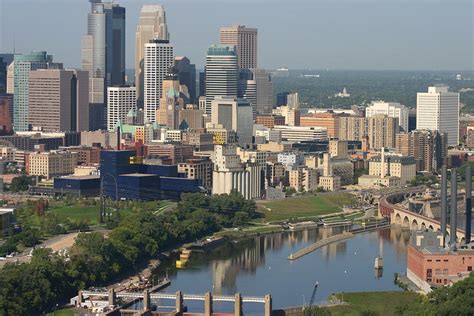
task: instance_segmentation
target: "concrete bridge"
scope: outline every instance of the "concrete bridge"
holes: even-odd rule
[[[398,205],[391,203],[399,203],[404,199],[422,194],[425,189],[423,188],[417,188],[417,189],[402,191],[381,197],[379,201],[379,214],[384,217],[388,218],[392,224],[395,224],[411,230],[420,230],[429,229],[435,231],[440,231],[441,227],[440,222],[437,220],[411,211]],[[464,243],[465,237],[465,230],[457,228],[456,233],[456,239],[460,244]],[[447,223],[447,239],[449,239],[450,229],[449,223]]]
[[[109,306],[116,306],[118,297],[130,301],[135,302],[138,300],[143,300],[143,311],[120,309],[119,315],[151,315],[151,300],[170,300],[175,301],[175,310],[172,315],[188,315],[184,311],[184,300],[191,301],[200,301],[204,302],[204,316],[218,315],[213,310],[213,302],[234,302],[234,316],[243,316],[243,303],[259,303],[264,304],[264,316],[271,316],[272,312],[272,298],[270,294],[263,297],[243,297],[239,292],[233,296],[214,296],[209,291],[203,295],[195,294],[184,294],[178,290],[175,294],[161,293],[152,293],[148,290],[141,292],[121,292],[117,293],[111,288],[108,292],[88,291],[79,291],[77,299],[77,306],[82,307],[87,298],[107,298]],[[162,315],[169,315],[169,312]],[[159,311],[156,315],[160,315]]]

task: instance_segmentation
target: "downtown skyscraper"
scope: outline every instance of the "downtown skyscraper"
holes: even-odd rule
[[[238,93],[239,71],[236,49],[235,46],[219,45],[214,45],[209,47],[206,58],[205,75],[205,86],[206,100],[205,113],[210,115],[212,111],[211,105],[216,96],[229,97],[237,97]]]
[[[416,117],[417,121],[416,125],[419,130],[425,129],[434,131],[438,131],[443,133],[447,133],[447,140],[448,146],[456,146],[459,142],[459,116],[460,94],[456,92],[449,92],[447,86],[433,86],[428,88],[428,92],[421,92],[417,93],[417,109]]]
[[[145,121],[153,124],[156,120],[156,112],[159,108],[162,95],[162,89],[163,81],[174,62],[174,51],[173,47],[168,40],[163,40],[155,39],[146,44],[145,44],[144,67],[144,111]]]
[[[88,92],[88,74],[86,71],[57,69],[39,69],[30,72],[29,77],[29,123],[33,130],[41,130],[47,132],[89,131]]]
[[[107,86],[118,85],[123,85],[125,78],[125,8],[121,7],[113,2],[103,2],[100,0],[89,0],[91,4],[91,11],[88,15],[87,28],[87,34],[82,36],[81,41],[81,60],[82,70],[89,71],[89,103],[94,104],[105,104]]]
[[[144,92],[144,68],[145,44],[146,44],[155,39],[166,40],[170,39],[166,21],[166,16],[164,8],[162,5],[144,5],[141,11],[135,37],[135,84],[137,91],[138,104],[143,104]]]
[[[29,105],[30,71],[41,69],[55,68],[58,69],[62,68],[62,64],[53,62],[52,56],[43,51],[39,52],[32,52],[31,54],[17,55],[14,58],[14,100],[13,113],[14,119],[13,123],[15,131],[29,131]]]
[[[245,26],[237,25],[239,26],[222,27],[220,30],[220,44],[225,45],[236,46],[237,51],[238,61],[239,68],[244,68],[248,69],[257,68],[257,34],[258,32],[256,28],[249,28]]]

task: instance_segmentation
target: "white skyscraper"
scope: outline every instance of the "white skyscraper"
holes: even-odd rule
[[[136,108],[136,87],[108,87],[107,104],[107,129],[110,131],[114,131],[117,124],[119,120],[123,123],[125,121],[126,117],[130,110]]]
[[[162,84],[169,69],[174,64],[174,52],[173,47],[168,40],[163,40],[155,39],[146,44],[145,45],[144,68],[144,104],[145,120],[151,123],[156,122],[156,111],[159,107],[160,99],[162,95]]]
[[[404,131],[408,132],[408,127],[409,109],[403,105],[399,103],[379,101],[373,101],[366,109],[366,117],[371,117],[379,115],[385,115],[389,117],[398,118],[399,120],[399,125]]]
[[[299,103],[299,94],[296,92],[295,92],[287,95],[287,104],[289,108],[294,109],[299,109],[300,104]]]
[[[169,40],[169,34],[166,21],[166,16],[164,8],[162,5],[144,5],[141,10],[135,36],[135,85],[137,89],[137,96],[141,105],[143,101],[143,90],[144,84],[143,82],[144,68],[145,44],[150,42],[151,40],[156,39]]]
[[[421,93],[417,93],[417,129],[424,129],[440,131],[440,132],[447,133],[448,142],[448,146],[456,146],[459,142],[459,93],[449,92],[447,86],[434,86],[428,88],[428,92]]]
[[[212,45],[208,50],[206,58],[206,66],[205,71],[206,83],[205,87],[206,97],[206,114],[211,114],[211,103],[214,98],[218,96],[233,97],[237,97],[238,93],[239,70],[235,46]]]

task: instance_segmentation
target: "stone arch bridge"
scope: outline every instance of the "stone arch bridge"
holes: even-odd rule
[[[384,217],[389,219],[392,224],[399,225],[404,228],[412,230],[421,230],[428,229],[434,231],[440,231],[441,227],[440,222],[436,219],[431,218],[414,212],[412,212],[405,208],[395,204],[400,202],[407,198],[423,194],[425,190],[424,188],[417,188],[410,190],[402,191],[381,197],[379,200],[379,213]],[[463,243],[465,239],[465,230],[458,228],[456,234],[457,238],[457,242]],[[449,238],[450,230],[450,226],[447,222],[447,238]]]

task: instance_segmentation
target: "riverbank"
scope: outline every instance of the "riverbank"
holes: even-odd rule
[[[397,312],[400,306],[413,303],[422,297],[413,292],[382,291],[380,292],[356,292],[338,293],[330,295],[327,302],[314,305],[329,311],[331,316],[349,316],[372,315],[379,315],[390,316],[399,315]],[[296,307],[291,307],[283,309],[286,316],[299,316],[303,315],[304,309],[309,306],[300,306]]]

